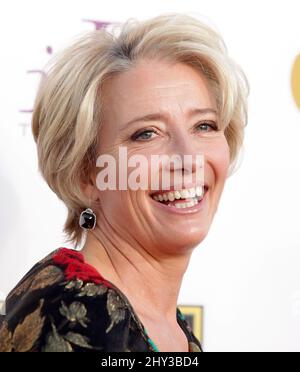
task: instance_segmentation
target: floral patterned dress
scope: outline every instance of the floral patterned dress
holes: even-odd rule
[[[101,351],[112,352],[152,352],[159,351],[153,342],[148,336],[145,328],[141,322],[124,294],[110,282],[106,280],[91,266],[85,262],[82,254],[74,250],[64,248],[60,248],[34,266],[11,292],[6,299],[6,315],[0,318],[0,352],[97,352]],[[179,309],[177,309],[177,321],[187,337],[189,345],[189,352],[202,352],[200,345]]]

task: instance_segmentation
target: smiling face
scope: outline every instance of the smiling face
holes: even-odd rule
[[[105,83],[102,90],[103,110],[103,125],[100,131],[99,153],[113,155],[118,163],[119,146],[127,146],[128,158],[134,155],[144,155],[149,161],[147,167],[144,171],[151,175],[151,154],[170,155],[192,155],[193,159],[201,153],[204,157],[204,188],[197,184],[194,175],[197,167],[192,163],[193,183],[185,186],[194,190],[171,193],[164,189],[154,192],[149,186],[149,190],[111,190],[101,191],[97,190],[100,206],[96,212],[99,227],[102,221],[112,228],[112,232],[133,240],[149,251],[164,254],[181,254],[199,244],[207,234],[215,214],[227,175],[229,164],[229,148],[223,130],[218,130],[217,106],[209,84],[204,75],[187,65],[179,63],[172,64],[162,61],[139,61],[136,67],[120,74]],[[146,120],[131,121],[149,114],[161,114]],[[175,167],[170,172],[186,171]],[[193,112],[194,108],[200,110]]]

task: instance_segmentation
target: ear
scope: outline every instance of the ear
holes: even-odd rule
[[[97,204],[97,203],[99,200],[99,190],[97,187],[96,183],[96,179],[94,175],[92,174],[91,173],[90,177],[81,181],[81,188],[85,196],[88,203]]]

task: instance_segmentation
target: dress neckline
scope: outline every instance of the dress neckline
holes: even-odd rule
[[[84,281],[91,281],[97,284],[102,284],[115,291],[125,303],[128,308],[142,335],[145,340],[153,351],[158,352],[160,351],[154,342],[149,336],[147,330],[134,309],[126,295],[115,285],[111,282],[103,277],[95,267],[85,261],[84,255],[79,251],[69,248],[62,247],[55,251],[52,258],[55,263],[59,265],[63,265],[65,274],[67,280],[78,279]],[[176,310],[177,322],[184,333],[188,341],[189,351],[191,350],[191,343],[193,343],[191,336],[187,328],[186,329],[185,318],[177,306]],[[77,262],[78,266],[74,265],[74,260]]]

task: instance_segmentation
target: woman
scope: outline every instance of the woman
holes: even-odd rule
[[[129,21],[123,25],[119,35],[104,30],[91,32],[77,40],[53,59],[37,94],[32,121],[33,134],[37,144],[40,171],[50,187],[67,206],[68,215],[64,230],[77,248],[83,241],[81,252],[61,247],[34,266],[10,294],[6,301],[6,316],[2,318],[0,334],[0,351],[201,351],[201,346],[177,308],[177,300],[182,280],[194,249],[206,236],[215,215],[226,179],[233,169],[242,143],[247,117],[247,80],[240,68],[230,59],[223,41],[215,31],[195,18],[171,12],[142,22]],[[149,182],[146,189],[129,187],[105,190],[104,162],[97,160],[100,154],[116,161],[116,179],[120,179],[124,170],[119,153],[121,147],[126,149],[127,160],[139,155],[145,160],[140,167],[140,174],[151,174],[153,164],[149,161],[153,155],[167,155],[190,156],[191,162],[169,167],[169,174],[175,178],[175,174],[189,174],[192,180],[178,189],[174,182],[167,188],[160,186],[155,190]],[[196,175],[198,167],[195,157],[203,154],[204,181],[200,182]],[[160,176],[166,168],[160,163],[155,177]]]

